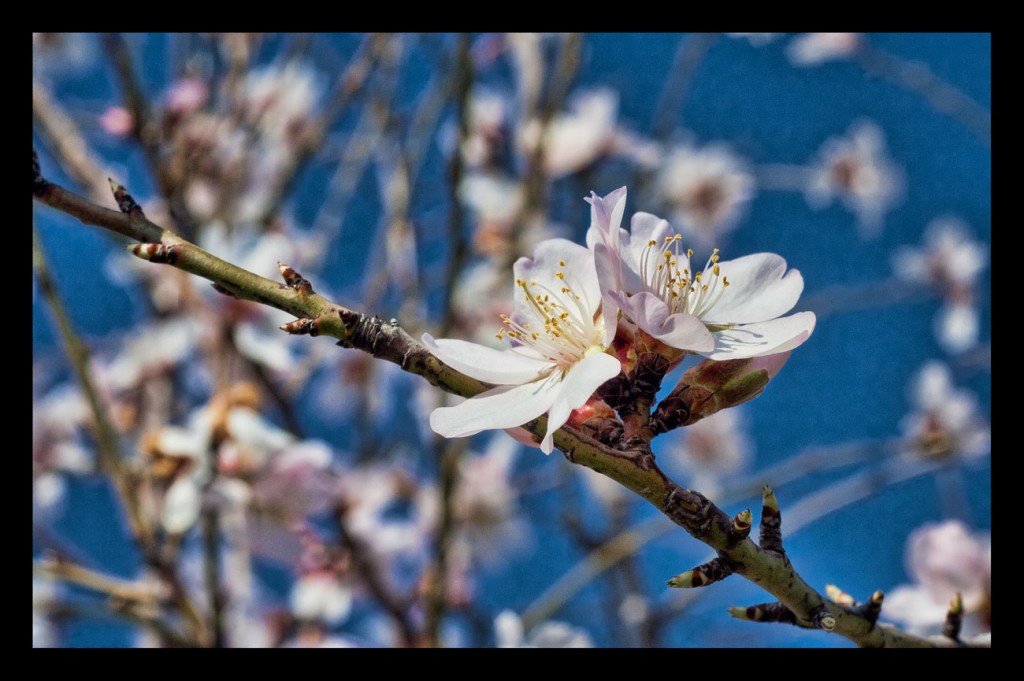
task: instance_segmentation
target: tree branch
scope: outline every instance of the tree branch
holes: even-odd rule
[[[660,470],[650,449],[616,450],[601,443],[568,424],[554,433],[555,445],[571,463],[583,465],[611,478],[638,494],[694,537],[716,550],[735,572],[765,589],[793,614],[797,623],[834,632],[864,647],[927,647],[957,644],[949,639],[937,640],[913,636],[894,627],[877,624],[854,609],[832,603],[803,580],[782,552],[761,548],[735,530],[732,518],[697,491],[682,488]],[[346,308],[301,287],[295,288],[265,279],[222,260],[150,222],[135,205],[126,214],[100,209],[81,197],[48,182],[38,175],[38,163],[33,166],[34,198],[89,222],[149,242],[131,247],[134,254],[202,276],[236,297],[269,305],[309,321],[302,326],[309,335],[328,335],[339,339],[341,347],[356,348],[396,364],[448,392],[470,397],[489,387],[443,364],[398,326],[397,320],[384,321]],[[547,429],[546,416],[523,425],[539,439]]]

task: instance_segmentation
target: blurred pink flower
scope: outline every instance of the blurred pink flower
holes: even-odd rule
[[[205,82],[197,78],[187,77],[173,82],[165,94],[165,111],[169,114],[175,116],[186,116],[201,108],[207,101],[209,94],[209,89]]]
[[[897,587],[885,596],[883,615],[905,623],[911,632],[924,635],[938,633],[945,619],[951,601],[958,592],[963,600],[965,615],[961,633],[963,639],[991,630],[991,540],[988,533],[973,533],[960,521],[927,524],[913,531],[907,541],[906,568],[915,583]]]
[[[118,106],[113,106],[107,108],[101,116],[99,120],[100,124],[104,131],[113,136],[122,137],[131,134],[134,127],[134,119],[132,115],[126,108]]]

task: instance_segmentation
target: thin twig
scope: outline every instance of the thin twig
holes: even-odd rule
[[[961,91],[940,78],[923,63],[904,60],[876,47],[864,39],[855,53],[856,60],[869,74],[885,79],[922,97],[939,112],[949,116],[964,126],[987,147],[991,147],[991,112]]]
[[[32,232],[33,252],[33,266],[39,286],[52,314],[79,387],[86,399],[92,412],[97,446],[102,469],[109,475],[114,484],[126,513],[134,537],[143,547],[150,546],[153,532],[145,520],[138,502],[137,494],[120,450],[117,433],[110,421],[89,367],[89,351],[76,332],[70,318],[61,301],[44,253],[42,241],[33,222]]]
[[[654,139],[664,142],[668,139],[673,130],[697,71],[708,51],[718,38],[718,33],[692,33],[680,39],[671,69],[665,81],[652,121],[651,134]]]
[[[45,85],[33,78],[33,117],[44,141],[55,157],[74,182],[87,191],[93,201],[99,203],[109,203],[109,189],[104,178],[109,175],[99,164],[74,120],[54,101]]]

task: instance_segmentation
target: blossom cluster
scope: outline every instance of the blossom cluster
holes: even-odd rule
[[[533,258],[520,258],[514,265],[514,304],[512,314],[503,314],[496,338],[509,344],[503,349],[455,339],[436,339],[425,333],[422,340],[432,353],[451,367],[494,387],[455,406],[437,408],[429,417],[433,430],[447,437],[469,436],[488,429],[513,429],[546,414],[548,423],[539,447],[547,454],[554,450],[554,432],[574,418],[587,418],[581,407],[601,401],[594,393],[609,380],[635,372],[640,356],[655,353],[662,374],[691,354],[718,361],[786,354],[807,340],[815,326],[815,314],[806,311],[785,316],[795,305],[803,289],[803,278],[779,254],[761,253],[723,261],[714,248],[702,265],[683,244],[683,236],[666,221],[643,211],[632,216],[629,231],[622,228],[627,192],[625,186],[602,197],[590,195],[591,219],[585,247],[564,239],[547,239],[536,246]],[[607,404],[599,413],[613,413]]]

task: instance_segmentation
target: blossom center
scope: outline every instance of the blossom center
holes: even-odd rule
[[[700,318],[714,307],[730,283],[720,270],[718,248],[714,249],[703,269],[691,274],[692,250],[688,249],[685,254],[680,251],[681,236],[677,234],[663,238],[662,244],[653,239],[647,242],[640,256],[640,275],[645,292],[650,292],[665,301],[670,313],[685,312]]]
[[[514,320],[509,315],[501,314],[503,325],[495,336],[500,340],[507,337],[510,342],[530,347],[556,363],[560,368],[565,369],[594,352],[602,352],[603,322],[599,315],[593,315],[587,311],[587,300],[574,289],[571,273],[567,278],[565,270],[561,269],[553,274],[559,285],[551,286],[532,280],[517,279],[516,284],[523,292],[526,303],[526,312],[531,319]],[[559,264],[563,269],[566,263],[563,259]]]

